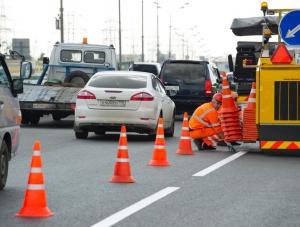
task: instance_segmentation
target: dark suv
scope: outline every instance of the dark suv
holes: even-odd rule
[[[178,93],[170,98],[175,102],[176,108],[176,114],[182,114],[187,111],[190,116],[196,108],[206,102],[210,102],[213,95],[216,91],[212,86],[217,84],[217,79],[220,78],[220,74],[216,65],[210,62],[204,61],[180,60],[167,60],[163,63],[159,77],[165,86],[165,90],[176,90]]]

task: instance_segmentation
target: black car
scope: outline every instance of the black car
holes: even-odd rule
[[[220,74],[216,65],[210,62],[204,61],[182,60],[167,60],[163,63],[159,77],[164,85],[166,90],[177,90],[177,95],[170,97],[174,102],[176,106],[176,114],[182,114],[186,111],[190,116],[196,108],[206,102],[210,102],[213,95],[216,91],[215,87],[217,79],[220,78]]]

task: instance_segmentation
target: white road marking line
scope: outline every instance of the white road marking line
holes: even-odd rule
[[[193,175],[194,176],[204,176],[213,171],[234,160],[247,153],[248,152],[241,151],[237,153],[211,166]]]
[[[164,189],[140,201],[116,213],[106,218],[92,226],[90,227],[108,227],[113,225],[125,218],[138,211],[142,209],[156,201],[164,197],[180,188],[181,187],[168,187]]]

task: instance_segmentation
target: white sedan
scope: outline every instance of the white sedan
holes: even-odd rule
[[[158,122],[159,117],[163,118],[164,135],[167,137],[173,137],[174,133],[175,114],[176,112],[174,102],[168,97],[171,95],[176,95],[176,91],[167,91],[167,96],[164,86],[156,76],[150,73],[131,71],[107,71],[94,74],[83,89],[77,95],[75,113],[74,129],[76,138],[83,139],[87,138],[90,131],[103,136],[106,132],[120,132],[122,124],[126,126],[126,131],[144,134],[148,134],[150,140],[155,140]]]

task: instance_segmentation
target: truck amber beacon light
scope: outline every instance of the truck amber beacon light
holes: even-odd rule
[[[83,42],[81,43],[85,44],[88,44],[87,39],[88,38],[83,38]]]
[[[268,10],[268,6],[267,2],[262,2],[261,5],[261,10],[263,11],[264,15],[264,17],[267,10]]]

